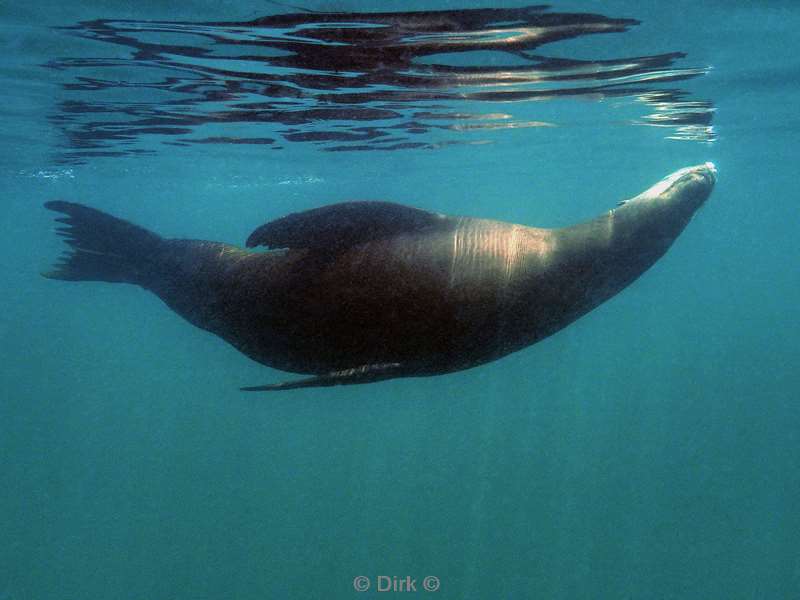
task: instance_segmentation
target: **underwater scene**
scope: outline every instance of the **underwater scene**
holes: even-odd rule
[[[405,597],[460,599],[787,599],[800,597],[800,279],[796,190],[800,133],[800,5],[794,2],[578,0],[547,5],[469,0],[310,0],[306,3],[232,0],[41,2],[3,6],[0,75],[3,291],[0,315],[0,599],[329,599]]]

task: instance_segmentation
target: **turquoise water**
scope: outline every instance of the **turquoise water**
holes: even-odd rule
[[[431,84],[399,83],[391,63],[311,65],[330,44],[308,54],[309,63],[278,66],[292,34],[269,21],[254,29],[233,24],[298,10],[239,2],[105,2],[5,7],[1,20],[3,35],[0,173],[4,194],[2,349],[0,419],[0,598],[368,598],[405,593],[378,591],[379,576],[416,579],[417,595],[446,598],[794,598],[800,594],[800,376],[795,364],[800,333],[796,187],[800,8],[791,2],[558,3],[549,13],[600,13],[610,19],[637,19],[610,32],[549,41],[520,55],[490,50],[418,57],[416,63],[481,68],[495,78],[490,86],[423,72]],[[715,193],[666,256],[631,287],[557,335],[495,363],[447,376],[264,395],[240,393],[238,388],[292,377],[251,362],[220,340],[182,321],[153,296],[134,286],[48,281],[39,276],[63,250],[42,203],[55,197],[86,203],[171,236],[241,243],[256,226],[290,212],[348,199],[388,199],[432,210],[557,227],[590,218],[679,168],[711,160],[720,169]],[[343,2],[306,4],[317,11],[459,10],[481,7],[473,2]],[[393,97],[331,98],[332,93],[405,92]],[[382,73],[364,89],[344,84],[360,73]],[[508,40],[502,25],[483,29],[483,39]],[[270,43],[249,47],[232,43],[246,34]],[[364,16],[349,23],[358,47]],[[354,590],[356,576],[369,577],[370,591]],[[439,578],[435,593],[421,587],[426,576]],[[504,86],[496,79],[510,72],[518,78]],[[539,69],[521,77],[513,65]]]

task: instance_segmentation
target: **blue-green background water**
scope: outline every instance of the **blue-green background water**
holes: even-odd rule
[[[800,593],[800,412],[797,168],[800,89],[800,7],[791,2],[568,2],[552,9],[640,19],[631,32],[556,42],[547,52],[600,57],[686,52],[685,65],[714,68],[679,87],[713,103],[715,141],[671,140],[662,128],[630,125],[630,101],[567,99],[512,107],[527,119],[557,122],[558,127],[513,129],[492,135],[491,144],[365,152],[326,152],[313,144],[287,144],[280,150],[209,145],[174,147],[151,141],[152,154],[63,162],[63,130],[52,120],[72,75],[40,66],[60,57],[126,54],[51,28],[99,18],[190,21],[246,20],[287,10],[237,1],[169,3],[107,1],[65,5],[45,2],[3,8],[0,175],[3,192],[3,290],[0,317],[0,598],[374,598],[377,575],[415,577],[420,595],[447,598],[796,598]],[[183,322],[152,295],[132,286],[47,281],[39,276],[62,250],[42,202],[55,197],[84,202],[168,235],[241,243],[255,226],[295,210],[353,198],[388,199],[442,212],[487,217],[541,226],[559,226],[595,216],[677,168],[711,160],[718,165],[719,179],[712,198],[665,257],[629,289],[549,340],[489,365],[448,376],[268,395],[242,395],[237,387],[283,380],[287,375],[252,363],[220,340]],[[481,3],[344,1],[306,5],[319,10],[348,11],[475,8]],[[370,576],[374,587],[364,594],[352,589],[355,576]],[[438,592],[422,592],[421,579],[432,574],[441,580]]]

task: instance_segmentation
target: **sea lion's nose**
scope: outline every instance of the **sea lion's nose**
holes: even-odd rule
[[[716,165],[711,161],[705,163],[699,168],[699,172],[703,174],[712,184],[716,182],[717,170]]]

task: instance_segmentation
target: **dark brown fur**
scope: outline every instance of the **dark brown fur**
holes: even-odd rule
[[[127,281],[149,289],[190,322],[225,339],[249,357],[265,365],[315,377],[292,382],[247,389],[276,389],[372,381],[394,377],[440,374],[464,369],[504,356],[556,332],[627,286],[662,256],[712,190],[714,173],[705,166],[690,170],[652,198],[644,194],[588,223],[563,229],[539,229],[480,219],[448,217],[386,203],[346,203],[292,215],[256,229],[247,245],[282,246],[282,250],[253,252],[222,243],[188,240],[166,240],[126,222],[82,206],[64,202],[47,203],[48,208],[67,214],[65,234],[74,251],[50,276],[57,279]]]

